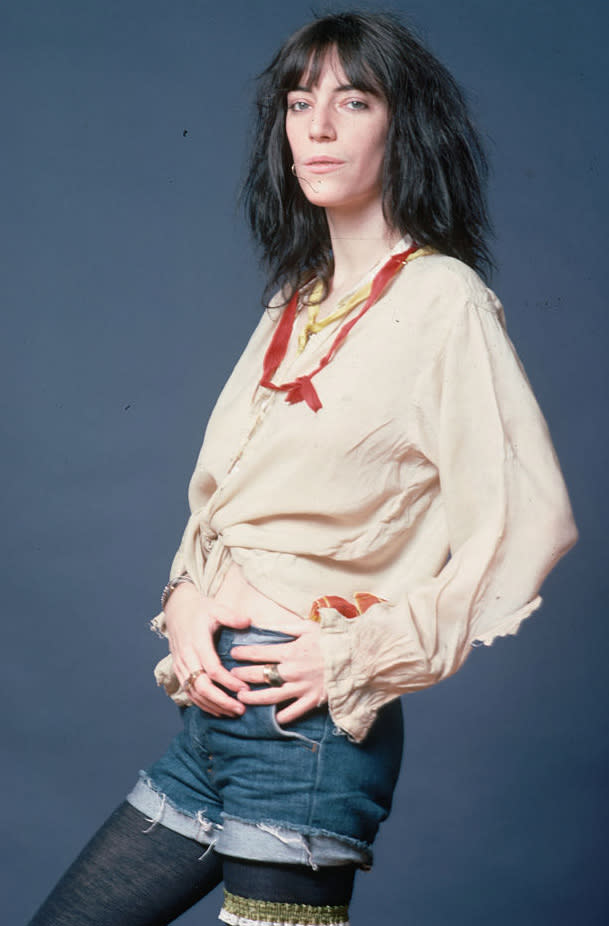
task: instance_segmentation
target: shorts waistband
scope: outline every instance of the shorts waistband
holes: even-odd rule
[[[251,626],[244,629],[222,628],[216,642],[216,651],[220,658],[227,657],[233,646],[246,645],[259,645],[288,642],[295,640],[294,636],[281,632]]]

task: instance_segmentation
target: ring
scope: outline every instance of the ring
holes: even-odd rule
[[[187,678],[182,685],[183,690],[189,690],[196,680],[200,675],[205,673],[205,668],[201,667],[191,672]]]
[[[276,665],[274,664],[264,664],[263,671],[264,678],[269,685],[273,687],[281,687],[285,682],[285,681],[280,674]]]

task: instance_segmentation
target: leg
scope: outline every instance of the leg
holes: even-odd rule
[[[146,817],[125,802],[110,817],[76,859],[31,921],[30,926],[163,926],[171,922],[215,887],[222,879],[222,860],[213,850],[205,851],[205,847],[160,825],[150,828]]]
[[[299,865],[260,862],[224,857],[225,903],[220,917],[223,922],[236,926],[246,922],[252,926],[271,923],[311,925],[348,926],[348,906],[351,898],[356,867],[352,864],[314,869]]]

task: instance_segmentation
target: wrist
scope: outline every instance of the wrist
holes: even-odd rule
[[[187,573],[182,574],[170,579],[163,589],[161,596],[161,609],[165,611],[168,601],[178,587],[182,584],[189,584],[194,585],[193,581]]]
[[[191,583],[180,583],[174,590],[167,602],[164,610],[165,620],[170,621],[178,614],[184,611],[185,606],[190,602],[197,603],[201,601],[202,597],[195,585]]]

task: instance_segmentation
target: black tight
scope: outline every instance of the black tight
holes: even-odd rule
[[[124,802],[97,832],[59,882],[31,921],[29,926],[165,926],[202,898],[223,880],[228,891],[241,896],[270,901],[323,905],[346,905],[350,900],[355,869],[351,866],[313,870],[300,866],[278,865],[223,858],[200,844],[160,825],[151,828],[145,816]]]
[[[205,847],[162,826],[150,827],[145,817],[125,802],[114,812],[86,846],[59,882],[33,919],[30,926],[162,926],[171,922],[215,887],[222,879],[222,860],[211,850],[202,858]]]

